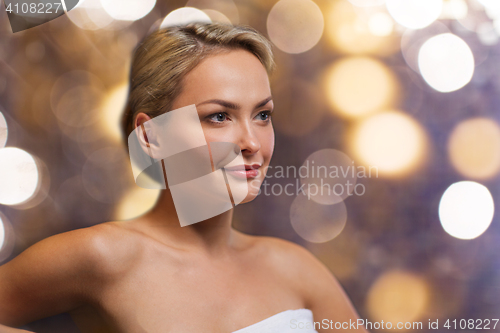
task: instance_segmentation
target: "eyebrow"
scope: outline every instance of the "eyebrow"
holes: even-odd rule
[[[227,108],[236,110],[241,109],[241,106],[238,104],[223,100],[217,99],[211,99],[198,104],[199,105],[208,104],[212,103],[213,104],[218,104]],[[259,108],[265,105],[270,101],[272,100],[272,96],[270,96],[258,103],[255,107],[255,109]]]

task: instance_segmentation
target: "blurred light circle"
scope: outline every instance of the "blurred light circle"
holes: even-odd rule
[[[451,162],[457,171],[468,178],[487,179],[493,177],[500,171],[500,127],[494,120],[483,118],[474,118],[462,122],[452,131],[448,144],[448,150]]]
[[[390,14],[394,19],[397,22],[403,26],[412,29],[418,29],[423,28],[429,25],[437,19],[441,13],[442,10],[443,0],[387,0],[386,3],[387,8]]]
[[[207,14],[213,23],[214,22],[218,22],[228,24],[232,24],[232,23],[225,15],[218,11],[210,9],[203,9],[203,12]]]
[[[398,322],[404,323],[413,321],[422,316],[429,302],[430,294],[428,285],[423,279],[409,272],[401,271],[391,271],[380,276],[370,288],[367,298],[367,309],[374,321],[392,322],[392,328],[396,328]]]
[[[393,111],[390,111],[375,115],[360,122],[355,128],[352,140],[353,150],[362,162],[377,169],[381,174],[394,175],[403,173],[416,166],[423,158],[426,138],[420,125],[413,119],[409,116],[400,112]]]
[[[407,29],[401,36],[401,51],[405,60],[405,61],[410,68],[417,73],[420,73],[418,62],[418,56],[421,46],[430,38],[437,35],[450,32],[449,31],[448,27],[444,24],[438,21],[437,21],[422,29],[415,30],[411,29]]]
[[[88,86],[78,86],[67,91],[61,98],[54,111],[58,119],[68,126],[77,127],[81,127],[90,125],[98,120],[102,115],[98,107],[103,97],[103,92],[96,87]]]
[[[336,62],[326,71],[325,78],[326,80],[325,85],[327,98],[333,108],[340,113],[340,115],[352,118],[362,117],[388,107],[394,99],[396,87],[396,81],[393,74],[384,64],[377,60],[366,57],[348,57]]]
[[[14,205],[22,203],[30,199],[35,192],[37,188],[39,180],[39,176],[37,166],[33,157],[25,151],[18,148],[9,147],[0,149],[0,204],[9,205]]]
[[[361,7],[369,7],[382,5],[384,4],[386,0],[349,0],[349,2],[356,6]]]
[[[189,0],[185,5],[185,7],[193,7],[202,10],[209,15],[212,20],[218,22],[227,22],[224,20],[228,19],[227,23],[238,24],[240,20],[238,8],[233,0]]]
[[[499,37],[494,25],[492,22],[484,22],[479,25],[477,31],[477,35],[482,43],[485,45],[495,45],[498,41]]]
[[[113,22],[113,18],[105,11],[102,5],[100,0],[86,0],[84,1],[80,1],[77,6],[67,13],[68,18],[77,26],[82,29],[87,30],[96,30],[104,28],[111,24]]]
[[[357,177],[357,171],[353,160],[343,152],[333,149],[323,149],[310,154],[298,170],[298,174],[307,196],[312,200],[320,204],[327,205],[337,204],[353,193]]]
[[[331,240],[339,235],[345,226],[347,219],[347,210],[344,201],[331,205],[323,205],[319,204],[314,201],[309,199],[307,195],[299,194],[294,200],[290,209],[290,216],[291,224],[296,233],[304,239],[313,243],[323,243]]]
[[[117,20],[134,21],[140,19],[148,14],[154,7],[156,3],[156,0],[143,0],[139,1],[135,0],[100,0],[105,11],[113,18]]]
[[[323,34],[324,24],[323,14],[317,4],[310,0],[280,0],[274,5],[269,14],[267,20],[267,30],[271,41],[281,50],[288,53],[295,54],[305,52],[309,50],[317,44]]]
[[[115,214],[117,220],[129,220],[135,218],[144,214],[151,209],[152,209],[157,201],[160,194],[160,190],[144,189],[136,186],[129,190],[125,195],[120,201],[116,209]]]
[[[103,115],[101,119],[101,126],[106,134],[117,141],[122,141],[122,134],[120,125],[121,117],[126,105],[128,95],[129,83],[125,82],[115,87],[105,94],[101,108],[100,108]]]
[[[492,7],[484,7],[478,0],[468,1],[467,11],[465,16],[456,18],[461,27],[471,31],[477,32],[479,26],[484,23],[491,21],[489,15],[495,15],[496,10]]]
[[[467,16],[468,10],[468,6],[466,1],[464,0],[449,0],[443,2],[443,9],[440,18],[443,19],[456,19],[458,20],[463,19]]]
[[[106,90],[101,80],[90,72],[81,70],[73,70],[62,75],[57,79],[52,88],[50,101],[52,110],[60,122],[72,128],[72,133],[65,132],[69,135],[74,135],[74,128],[87,126],[96,122],[101,118],[102,114],[99,109],[99,106]],[[64,126],[59,125],[63,131]]]
[[[477,1],[483,5],[484,7],[488,8],[492,8],[499,7],[500,5],[497,0],[475,0]]]
[[[494,214],[494,203],[492,195],[485,186],[475,182],[469,181],[460,181],[449,186],[442,196],[439,205],[439,217],[444,230],[453,237],[461,239],[472,239],[477,237],[484,233],[490,225]]]
[[[6,216],[0,212],[0,263],[9,257],[12,253],[14,248],[15,242],[15,237],[12,226]]]
[[[37,185],[35,190],[28,200],[15,205],[14,208],[18,210],[24,210],[32,208],[38,205],[44,201],[48,196],[49,191],[51,182],[50,173],[48,168],[44,161],[39,158],[35,156],[31,156],[34,158],[38,172],[38,180]]]
[[[6,120],[1,111],[0,113],[0,148],[6,147],[5,146],[7,141],[8,133],[8,128]]]
[[[196,8],[190,7],[182,7],[172,11],[165,17],[160,26],[160,30],[169,26],[186,25],[193,22],[201,22],[210,23],[212,22],[209,16],[201,10]]]
[[[5,239],[5,229],[1,216],[0,217],[0,250],[1,252]]]
[[[425,81],[434,89],[441,92],[449,92],[458,90],[470,82],[474,72],[474,58],[471,50],[467,44],[459,37],[450,33],[445,33],[430,38],[423,44],[419,52],[418,61],[420,71]]]
[[[496,1],[495,2],[496,5],[490,6],[485,8],[485,11],[487,15],[491,20],[495,20],[499,18],[500,18],[500,2]]]
[[[393,31],[394,26],[392,18],[388,14],[381,12],[372,15],[368,22],[368,26],[372,34],[378,36],[389,36]]]
[[[398,51],[399,43],[398,44],[399,36],[393,33],[388,35],[380,36],[373,33],[373,21],[370,29],[370,21],[373,16],[378,13],[385,13],[377,7],[368,8],[370,10],[365,10],[366,8],[359,8],[350,4],[346,1],[332,1],[325,13],[325,34],[331,44],[340,52],[350,54],[374,54],[384,56],[390,55]],[[378,26],[377,31],[382,30]]]

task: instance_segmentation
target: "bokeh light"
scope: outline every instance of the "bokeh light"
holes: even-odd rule
[[[274,5],[269,14],[267,20],[267,30],[271,41],[281,50],[288,53],[295,54],[305,52],[309,50],[317,44],[323,34],[324,24],[324,20],[323,15],[319,7],[312,0],[280,0]]]
[[[387,12],[377,7],[369,7],[370,11],[352,5],[346,1],[333,1],[325,11],[325,35],[337,51],[349,54],[372,54],[386,56],[397,52],[399,47],[398,39],[398,35],[393,32],[392,23],[387,21]],[[388,32],[392,29],[392,34]]]
[[[411,29],[406,29],[401,37],[401,51],[407,65],[415,72],[420,74],[420,70],[418,66],[418,56],[420,49],[425,42],[430,38],[437,35],[450,32],[448,27],[444,24],[438,21],[437,21],[422,29],[415,30]]]
[[[106,90],[101,80],[95,75],[88,71],[80,70],[74,70],[60,75],[53,85],[51,92],[50,101],[52,110],[60,122],[64,125],[71,127],[69,134],[74,133],[74,128],[87,126],[96,122],[102,117],[102,113],[99,108],[100,104]],[[64,131],[64,126],[59,125]]]
[[[333,108],[342,116],[353,118],[364,116],[388,107],[392,104],[396,95],[396,79],[389,69],[380,61],[366,57],[348,57],[336,62],[325,71],[325,85],[327,98]]]
[[[405,323],[415,321],[422,316],[430,300],[430,293],[426,281],[419,277],[409,272],[403,271],[391,271],[385,273],[377,279],[368,292],[367,301],[367,308],[371,318],[375,321],[391,322],[393,330],[399,322]]]
[[[73,127],[81,127],[90,125],[98,121],[102,115],[98,107],[103,97],[103,92],[99,88],[91,86],[79,86],[68,90],[67,90],[58,102],[57,107],[53,110],[58,119],[66,125]]]
[[[423,44],[420,50],[418,58],[419,69],[425,81],[434,89],[441,92],[449,92],[458,90],[470,82],[474,72],[474,58],[471,50],[467,44],[459,37],[450,33],[446,33],[432,37]]]
[[[369,7],[383,5],[385,2],[385,0],[349,0],[353,5],[361,7]]]
[[[484,45],[495,45],[498,41],[499,37],[497,32],[496,32],[494,24],[491,22],[482,22],[478,27],[476,32],[479,39]]]
[[[37,166],[33,157],[28,153],[22,149],[10,147],[0,149],[0,204],[11,205],[21,204],[31,198],[36,191],[39,180],[39,176]]]
[[[327,205],[335,204],[340,202],[353,193],[356,184],[357,174],[356,167],[353,160],[343,152],[333,149],[323,149],[310,154],[299,169],[300,180],[306,194],[310,199],[320,204]]]
[[[140,19],[148,14],[154,7],[156,3],[156,0],[143,0],[139,1],[133,0],[100,0],[103,8],[112,18],[116,20],[133,21]]]
[[[294,200],[290,208],[290,218],[291,224],[296,233],[304,239],[313,243],[323,243],[332,240],[340,234],[344,228],[347,220],[347,210],[344,201],[331,205],[325,205],[319,204],[314,201],[309,199],[307,195],[299,194]]]
[[[436,20],[440,15],[442,10],[443,0],[387,0],[386,3],[387,9],[394,20],[403,26],[412,29],[418,29],[426,27]]]
[[[424,132],[420,125],[413,119],[409,116],[403,113],[395,111],[390,111],[378,114],[364,120],[357,125],[354,130],[352,140],[352,148],[357,157],[364,163],[372,167],[376,167],[380,174],[391,175],[399,175],[407,172],[420,163],[423,159],[426,144],[426,140]]]
[[[210,23],[212,22],[210,18],[206,13],[199,9],[192,7],[181,7],[170,12],[163,20],[160,26],[160,29],[165,28],[169,26],[182,25],[186,25],[193,22],[203,22]]]
[[[216,22],[228,24],[232,24],[228,17],[225,16],[225,15],[218,11],[210,9],[203,9],[203,12],[208,15],[212,22]]]
[[[8,128],[6,120],[2,113],[0,111],[0,149],[4,147],[5,147],[7,141],[8,133]]]
[[[468,12],[468,6],[466,1],[464,0],[448,0],[443,2],[443,7],[442,12],[440,16],[440,19],[462,19],[466,17]]]
[[[450,136],[448,144],[448,152],[452,163],[456,170],[466,177],[481,179],[487,179],[496,175],[500,169],[500,127],[494,120],[485,118],[474,118],[462,122],[457,125]]]
[[[11,224],[5,215],[0,211],[0,263],[7,259],[12,253],[14,249],[15,241],[14,233]]]
[[[220,20],[228,19],[227,23],[236,24],[240,23],[240,16],[238,8],[233,0],[189,0],[185,5],[185,7],[194,7],[202,10],[209,15],[212,20],[219,22],[225,22]]]
[[[489,190],[483,185],[476,182],[468,181],[463,181],[452,184],[448,187],[442,196],[439,205],[439,217],[443,228],[447,233],[456,238],[463,239],[472,239],[477,237],[484,233],[490,225],[494,214],[494,203],[493,198]]]
[[[29,209],[35,207],[44,201],[48,196],[51,183],[50,171],[44,161],[39,158],[35,156],[32,156],[35,161],[38,173],[38,180],[37,185],[33,193],[29,198],[29,200],[24,201],[21,203],[15,205],[16,210],[24,210]]]
[[[127,100],[129,85],[127,81],[111,89],[105,96],[100,109],[103,115],[101,121],[102,127],[107,136],[117,141],[122,141],[121,123],[120,125],[121,119]]]
[[[374,14],[369,18],[368,25],[370,31],[373,35],[378,36],[388,36],[392,34],[394,27],[393,21],[389,15],[383,12],[379,12]]]
[[[477,0],[470,0],[467,4],[467,8],[466,15],[462,15],[462,17],[456,17],[457,22],[461,27],[471,31],[478,32],[481,26],[486,23],[491,23],[491,19],[495,17],[495,13],[499,8],[498,6],[488,7],[486,7]],[[494,2],[498,4],[498,0]],[[493,9],[496,7],[497,10]]]
[[[161,190],[145,189],[141,188],[137,186],[130,189],[120,201],[117,206],[115,213],[115,219],[120,220],[129,220],[136,217],[142,215],[151,209],[155,204],[158,199]]]
[[[66,14],[69,19],[77,26],[82,29],[87,30],[96,30],[104,28],[110,25],[114,21],[112,16],[108,14],[106,10],[102,6],[101,0],[87,0],[83,1],[80,1],[77,6],[70,11]]]
[[[5,229],[1,216],[0,217],[0,251],[1,253],[2,249],[5,239]]]

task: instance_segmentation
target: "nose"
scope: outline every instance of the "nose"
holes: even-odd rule
[[[251,124],[247,122],[241,124],[237,129],[237,133],[238,141],[237,143],[241,150],[243,155],[250,155],[254,154],[260,150],[261,146],[260,141],[259,141],[254,129],[253,129]]]

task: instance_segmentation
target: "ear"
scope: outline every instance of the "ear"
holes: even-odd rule
[[[141,112],[136,115],[134,123],[134,127],[136,130],[139,126],[139,133],[141,133],[139,140],[141,143],[141,145],[150,148],[150,144],[151,145],[157,144],[157,139],[155,135],[151,130],[151,126],[144,126],[144,123],[151,120],[152,118],[148,115],[142,112]]]
[[[153,129],[154,128],[152,122],[146,123],[152,119],[148,114],[141,112],[135,116],[134,121],[134,131],[137,135],[137,138],[140,146],[144,153],[155,159],[157,153],[155,154],[158,143],[158,139]]]

